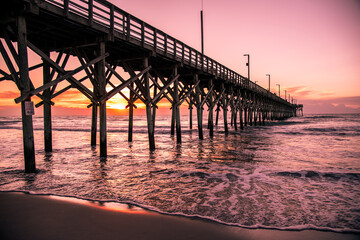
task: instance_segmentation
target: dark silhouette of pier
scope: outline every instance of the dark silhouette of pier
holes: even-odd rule
[[[205,105],[208,110],[208,125],[210,137],[213,137],[215,112],[217,125],[220,109],[223,115],[225,134],[229,133],[228,124],[228,113],[231,114],[231,123],[236,131],[247,125],[264,124],[266,120],[283,119],[296,116],[297,112],[302,111],[302,105],[294,104],[272,93],[230,69],[189,46],[104,0],[11,0],[1,1],[0,18],[0,53],[8,69],[0,69],[0,81],[9,80],[16,84],[20,92],[15,102],[21,104],[22,114],[25,172],[32,172],[36,170],[32,119],[33,109],[32,96],[38,96],[41,100],[35,107],[43,105],[44,117],[44,131],[45,151],[52,152],[51,106],[55,104],[51,100],[70,89],[76,89],[89,99],[89,106],[92,110],[91,145],[96,145],[97,122],[99,118],[100,146],[100,157],[107,157],[106,102],[119,93],[128,102],[129,114],[129,125],[128,140],[132,141],[133,114],[135,106],[134,101],[141,100],[146,106],[147,123],[150,150],[155,150],[155,118],[157,105],[163,98],[170,102],[172,111],[171,134],[176,136],[177,142],[181,144],[180,106],[187,101],[190,111],[190,128],[192,128],[192,108],[196,108],[199,138],[203,140],[203,115]],[[43,85],[35,87],[29,76],[29,72],[41,68],[43,72]],[[28,65],[28,52],[29,48],[41,58],[43,63],[33,66]],[[80,64],[71,71],[65,70],[70,56],[78,58]],[[131,76],[125,80],[118,69],[122,69]],[[58,84],[64,81],[68,82],[69,86],[59,89]],[[80,72],[86,72],[85,77],[78,79],[74,76]],[[123,94],[123,89],[129,89],[130,95]],[[91,84],[91,88],[87,87],[86,82]],[[113,89],[107,92],[106,87]]]

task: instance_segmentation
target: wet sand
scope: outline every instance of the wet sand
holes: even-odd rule
[[[242,239],[246,240],[255,239],[272,239],[276,240],[287,239],[342,240],[359,239],[360,235],[309,230],[303,231],[285,231],[258,229],[254,230],[227,226],[207,221],[175,216],[164,215],[142,210],[121,209],[102,206],[88,202],[84,204],[85,201],[69,201],[54,197],[16,193],[10,193],[0,192],[0,239],[4,240],[13,239],[54,239],[84,239],[88,240],[97,239],[103,240],[108,239],[154,239],[158,240],[165,239],[213,239],[219,240]]]

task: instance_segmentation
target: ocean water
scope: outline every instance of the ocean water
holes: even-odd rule
[[[360,232],[360,113],[350,115],[307,115],[282,121],[267,122],[265,126],[246,127],[243,131],[236,131],[229,125],[230,133],[225,136],[221,120],[215,130],[215,135],[213,139],[208,138],[208,131],[204,125],[204,140],[198,140],[195,118],[194,129],[190,130],[187,116],[182,116],[182,144],[177,144],[175,137],[170,136],[170,116],[157,116],[155,134],[157,150],[149,152],[145,116],[135,116],[133,142],[127,142],[127,116],[108,116],[108,158],[100,160],[98,145],[95,149],[90,146],[90,116],[53,117],[53,153],[45,153],[43,149],[42,117],[34,117],[34,127],[37,168],[37,174],[25,174],[23,161],[21,119],[17,117],[0,117],[0,191],[22,191],[37,194],[49,194],[112,202],[126,203],[163,213],[204,218],[231,225],[250,228],[288,229],[292,230],[315,229],[342,232]]]

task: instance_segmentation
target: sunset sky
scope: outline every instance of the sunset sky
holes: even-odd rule
[[[280,84],[282,98],[285,90],[300,103],[304,103],[304,113],[327,113],[360,112],[360,0],[221,0],[203,0],[204,20],[204,36],[205,54],[242,75],[247,76],[246,58],[242,54],[250,54],[251,80],[268,89],[268,79],[266,74],[271,74],[271,92],[279,92],[276,84]],[[166,0],[134,0],[130,1],[120,0],[111,0],[112,3],[159,29],[193,47],[200,50],[201,46],[200,21],[201,0],[184,0],[180,1]],[[19,95],[18,91],[13,83],[2,81],[0,85],[0,116],[20,114],[20,106],[15,104],[13,99]],[[72,114],[76,106],[82,108],[76,112],[87,112],[86,105],[90,103],[75,90],[55,99],[55,110],[59,114]],[[6,70],[3,60],[0,57],[0,68]],[[107,104],[113,108],[116,102]],[[75,105],[76,100],[81,103]]]

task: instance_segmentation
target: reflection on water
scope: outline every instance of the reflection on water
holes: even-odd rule
[[[169,116],[159,116],[156,125],[155,137],[157,150],[149,151],[145,117],[137,116],[132,143],[127,142],[127,122],[125,117],[108,117],[108,157],[100,162],[98,147],[94,148],[90,147],[90,117],[56,117],[53,122],[53,153],[45,153],[43,149],[42,120],[36,117],[34,122],[37,165],[39,170],[37,174],[23,174],[23,167],[21,126],[19,121],[0,118],[0,133],[2,137],[0,144],[1,157],[0,166],[0,191],[17,190],[79,197],[88,199],[132,203],[161,212],[200,216],[228,223],[251,227],[268,227],[298,229],[317,228],[335,230],[360,230],[360,149],[360,115],[338,116],[313,116],[289,119],[288,121],[269,123],[265,126],[249,127],[240,132],[233,132],[226,136],[221,125],[216,128],[214,139],[208,138],[209,132],[204,125],[204,140],[198,140],[197,129],[191,130],[187,129],[187,118],[183,119],[182,144],[177,144],[175,138],[170,136]]]

